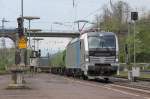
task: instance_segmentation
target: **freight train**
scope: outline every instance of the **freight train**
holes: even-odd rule
[[[85,79],[90,79],[103,78],[106,80],[108,80],[110,76],[116,73],[118,65],[118,55],[119,51],[118,44],[118,39],[115,33],[109,32],[87,32],[89,33],[84,33],[78,38],[73,39],[67,46],[66,49],[66,54],[64,54],[65,58],[65,60],[63,56],[63,58],[65,61],[65,67],[63,66],[52,67],[51,70],[52,73],[58,73],[64,75],[78,77],[82,77]]]

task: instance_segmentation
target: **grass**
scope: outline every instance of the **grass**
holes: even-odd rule
[[[0,70],[0,75],[8,74],[8,71],[4,70]]]
[[[143,78],[150,79],[150,74],[147,74],[141,73],[139,78]],[[122,71],[121,71],[119,76],[121,77],[123,77],[127,78],[128,76],[128,72]],[[116,75],[114,76],[118,76],[119,75]]]
[[[149,78],[150,80],[150,74],[141,74],[140,78]]]

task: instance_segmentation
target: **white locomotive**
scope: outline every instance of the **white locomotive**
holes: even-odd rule
[[[83,79],[93,79],[101,77],[108,81],[109,77],[109,76],[114,75],[112,74],[116,73],[118,64],[118,55],[119,51],[118,44],[118,39],[115,33],[109,32],[88,32],[90,33],[85,33],[80,36],[80,37],[73,40],[69,43],[66,49],[66,66],[64,71],[66,75],[71,76],[81,76],[85,78]]]

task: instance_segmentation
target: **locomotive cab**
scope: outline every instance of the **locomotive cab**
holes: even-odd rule
[[[107,77],[112,75],[116,73],[118,64],[118,42],[117,38],[115,34],[110,32],[102,33],[97,32],[93,32],[91,33],[83,34],[83,36],[81,36],[81,60],[83,60],[85,61],[80,63],[82,63],[81,66],[84,71],[84,75],[85,75],[92,78],[93,76],[93,78],[101,76]],[[82,42],[83,40],[84,42],[84,43]],[[83,50],[85,51],[82,51]],[[83,56],[85,57],[82,57]]]

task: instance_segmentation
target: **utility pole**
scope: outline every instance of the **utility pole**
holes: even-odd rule
[[[6,62],[5,61],[7,59],[6,54],[6,44],[4,36],[6,35],[3,35],[1,40],[2,42],[2,59],[4,59],[6,59],[2,61],[4,62],[2,63],[5,63],[2,65],[6,65]],[[5,20],[5,18],[4,18],[0,21],[2,21],[2,33],[5,34],[5,23],[10,21]]]
[[[6,32],[5,31],[5,22],[10,22],[4,19],[6,18],[4,18],[0,21],[2,21],[2,33]],[[5,39],[3,37],[2,40],[2,48],[4,48],[5,50],[6,46]]]
[[[131,54],[130,56],[131,49],[131,45],[129,40],[128,49],[128,62],[130,63],[128,63],[130,66],[131,58]],[[127,36],[129,39],[130,35],[130,31],[131,23],[129,21],[128,26],[128,36]]]
[[[76,0],[71,1],[73,2],[73,7],[74,13],[73,17],[75,22],[77,20],[77,9]],[[75,31],[75,23],[74,23],[73,27],[73,31]]]
[[[135,41],[136,33],[136,21],[134,21],[134,68],[136,65],[136,42],[135,44],[136,40]]]
[[[100,27],[99,16],[97,16],[96,20],[97,18],[97,31],[99,32],[100,31]]]
[[[23,14],[24,16],[23,7],[23,0],[21,0],[21,15],[22,23],[23,35],[24,33],[24,23]],[[20,65],[25,66],[24,59],[24,55],[25,49],[20,49],[21,53],[20,57],[21,55],[21,60]]]

